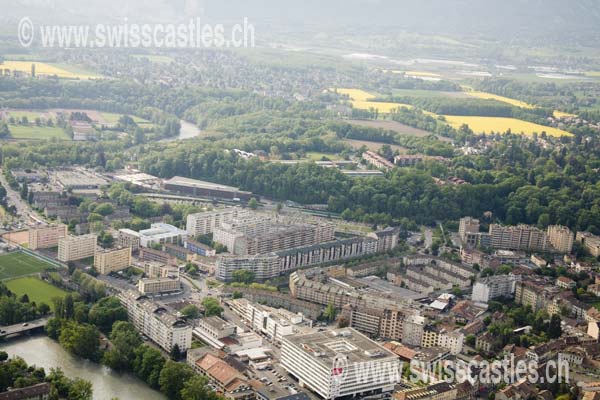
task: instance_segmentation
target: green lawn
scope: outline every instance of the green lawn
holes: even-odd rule
[[[11,137],[15,139],[39,139],[41,140],[54,138],[63,139],[69,139],[67,135],[63,129],[59,127],[46,127],[44,126],[40,127],[33,125],[28,126],[16,125],[9,125],[9,129],[11,134]]]
[[[44,271],[53,266],[49,264],[25,253],[21,252],[15,252],[0,256],[0,280],[28,275]]]
[[[343,160],[343,157],[339,156],[340,155],[333,154],[314,152],[307,152],[306,155],[307,158],[312,161],[321,161],[323,157],[325,157],[333,161],[338,161]]]
[[[36,277],[23,277],[4,282],[8,288],[19,297],[26,294],[31,302],[41,303],[42,302],[48,304],[51,308],[53,307],[52,300],[53,297],[61,297],[66,296],[67,292],[48,283]]]
[[[106,112],[102,112],[101,115],[108,124],[117,124],[120,118],[124,114],[110,113]],[[130,115],[130,116],[134,121],[138,125],[143,128],[153,127],[154,125],[152,122],[136,116]]]

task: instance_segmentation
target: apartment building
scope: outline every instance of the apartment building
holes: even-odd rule
[[[516,283],[521,280],[521,276],[509,274],[510,275],[501,275],[491,276],[475,282],[472,293],[472,299],[474,302],[485,303],[487,304],[490,300],[501,297],[510,298],[514,296],[516,288]]]
[[[340,397],[363,396],[391,392],[396,382],[387,375],[391,371],[395,373],[400,366],[399,360],[397,356],[352,328],[345,328],[328,331],[300,335],[283,336],[281,352],[281,364],[286,371],[297,378],[306,387],[315,392],[324,399],[334,399]],[[360,378],[359,374],[369,371],[369,376]],[[340,379],[333,379],[339,375]]]
[[[229,252],[238,255],[248,255],[265,254],[281,250],[312,245],[319,243],[334,240],[334,228],[332,224],[320,224],[316,225],[306,224],[282,224],[260,219],[253,219],[231,223],[223,223],[214,229],[213,240],[226,246]]]
[[[237,219],[246,218],[250,216],[250,210],[239,207],[233,207],[225,209],[198,213],[188,215],[186,222],[186,229],[189,236],[193,237],[213,233],[215,229],[223,223],[231,222]]]
[[[132,253],[138,251],[140,247],[140,234],[130,229],[119,229],[117,237],[116,244],[119,247],[129,247],[132,249]]]
[[[141,261],[148,262],[152,261],[157,262],[164,264],[168,264],[177,265],[177,259],[169,254],[168,253],[150,248],[145,248],[143,246],[140,250],[139,257]]]
[[[84,259],[89,257],[93,257],[97,244],[97,236],[93,234],[86,235],[76,236],[69,235],[58,240],[58,260],[65,262],[69,262]]]
[[[368,236],[377,240],[377,252],[381,253],[390,251],[394,249],[398,245],[399,241],[400,229],[392,227],[389,227],[382,230],[371,233]]]
[[[490,224],[489,232],[491,239],[491,245],[493,248],[513,250],[538,251],[546,252],[551,250],[549,241],[546,233],[535,227],[528,225],[521,224],[516,226],[504,226],[497,224]]]
[[[234,256],[222,256],[217,259],[215,275],[218,280],[229,282],[233,280],[233,273],[237,270],[248,270],[253,272],[256,280],[266,280],[280,275],[280,268],[279,257],[274,254],[266,255]]]
[[[402,344],[413,346],[421,346],[423,341],[423,337],[427,321],[425,317],[418,315],[410,315],[405,318],[403,325]]]
[[[181,290],[181,284],[179,278],[163,277],[158,277],[156,278],[143,278],[139,280],[137,284],[138,290],[142,295],[156,295],[168,293],[176,292]]]
[[[154,261],[146,261],[143,265],[144,269],[144,273],[146,277],[152,278],[165,277],[179,277],[179,267],[175,266],[166,265],[162,263]]]
[[[595,257],[600,257],[600,237],[588,232],[578,232],[576,236],[576,240],[582,244],[584,249],[588,252]]]
[[[435,328],[431,326],[426,326],[423,330],[422,339],[420,347],[425,348],[436,348],[440,347],[448,350],[452,355],[456,355],[462,353],[464,342],[464,334],[458,331],[449,332],[439,331]]]
[[[185,243],[185,248],[187,249],[195,254],[206,257],[212,257],[216,256],[216,250],[204,244],[194,240],[188,238]]]
[[[239,315],[243,320],[247,322],[254,331],[264,334],[271,340],[279,344],[284,336],[293,334],[298,331],[296,326],[304,321],[302,314],[296,314],[282,308],[278,309],[250,302],[245,299],[238,299],[231,302],[240,302],[232,306],[232,309],[240,311]]]
[[[361,158],[378,169],[383,169],[388,171],[394,168],[394,164],[385,158],[374,152],[370,151],[364,151]]]
[[[140,241],[140,246],[145,247],[151,247],[158,244],[161,245],[169,243],[174,244],[183,243],[187,237],[187,232],[180,229],[172,225],[161,223],[151,224],[151,228],[139,231]]]
[[[59,239],[66,237],[68,232],[67,226],[63,224],[58,224],[56,225],[42,226],[29,229],[28,233],[29,235],[28,247],[33,250],[57,247]]]
[[[145,335],[165,351],[169,353],[176,344],[183,353],[191,347],[192,337],[192,326],[183,320],[178,318],[171,312],[167,309],[135,291],[124,291],[119,294],[119,298],[123,307],[127,310],[129,320],[141,334]]]
[[[480,223],[478,219],[475,219],[471,217],[464,217],[460,219],[459,226],[459,236],[464,245],[467,241],[467,233],[471,233],[475,234],[479,232],[480,227]]]
[[[94,254],[94,268],[99,274],[106,275],[128,268],[131,264],[132,259],[131,256],[132,251],[131,247],[122,248],[104,249],[97,247]]]
[[[567,254],[571,252],[573,244],[574,238],[574,234],[568,227],[560,225],[550,225],[547,229],[547,233],[548,239],[553,248],[558,252]]]
[[[535,312],[541,309],[547,309],[552,302],[552,298],[561,290],[556,287],[547,285],[545,281],[535,279],[531,280],[527,279],[528,280],[523,279],[523,280],[516,282],[515,291],[515,303],[524,305],[525,306],[530,305]]]

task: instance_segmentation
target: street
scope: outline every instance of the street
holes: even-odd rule
[[[25,224],[37,223],[46,224],[42,216],[32,209],[28,203],[21,198],[20,194],[9,186],[8,182],[4,176],[4,172],[0,168],[0,184],[6,189],[7,195],[7,202],[8,206],[15,206],[17,214],[21,217],[21,222]]]

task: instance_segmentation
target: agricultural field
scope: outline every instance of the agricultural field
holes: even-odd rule
[[[539,134],[544,131],[549,136],[557,137],[568,136],[572,136],[572,134],[557,128],[549,127],[513,118],[491,117],[463,116],[444,116],[453,127],[458,128],[463,124],[467,124],[476,133],[505,132],[510,129],[513,133],[517,134],[522,133],[528,135],[532,135],[536,132]]]
[[[12,125],[12,124],[8,126],[13,139],[43,140],[55,138],[60,139],[69,139],[66,133],[62,128],[58,127],[53,127],[30,125]]]
[[[42,75],[55,76],[66,79],[78,79],[83,80],[99,78],[101,76],[75,66],[71,66],[60,64],[54,64],[41,62],[27,61],[13,61],[5,60],[0,66],[1,69],[8,69],[12,71],[18,71],[27,74],[31,74],[32,64],[35,64],[36,75]]]
[[[501,102],[521,108],[532,109],[536,107],[532,105],[515,99],[514,99],[489,93],[476,91],[466,91],[465,93],[470,96],[482,99],[495,100]]]
[[[53,266],[34,257],[22,252],[14,252],[0,256],[0,280],[10,279],[11,278],[20,277],[41,272]]]
[[[388,113],[400,107],[413,108],[413,106],[408,104],[385,102],[376,102],[372,101],[376,96],[368,92],[358,89],[337,89],[337,92],[341,94],[348,95],[354,108],[365,110],[375,109],[382,113]]]
[[[100,112],[99,114],[102,120],[97,122],[110,125],[116,125],[123,114]],[[137,124],[142,128],[149,128],[155,125],[153,123],[145,119],[135,116],[130,116],[134,121]]]
[[[25,294],[29,297],[30,302],[43,303],[49,305],[52,309],[53,305],[52,298],[57,297],[64,297],[67,293],[66,291],[50,284],[36,277],[24,277],[6,281],[5,283],[9,290],[19,297]]]
[[[355,125],[371,128],[377,128],[394,131],[396,133],[402,135],[421,137],[426,137],[432,135],[430,132],[417,128],[406,125],[395,121],[389,120],[349,120],[345,122]],[[451,142],[449,138],[440,137],[440,140]]]
[[[387,145],[385,143],[353,139],[342,139],[342,142],[350,146],[355,149],[359,149],[364,146],[371,151],[377,152],[382,146]],[[408,154],[408,149],[402,146],[397,145],[393,144],[387,144],[393,151],[398,151],[399,154]]]

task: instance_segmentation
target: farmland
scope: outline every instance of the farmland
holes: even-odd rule
[[[14,139],[22,139],[41,140],[57,138],[58,139],[69,139],[69,138],[63,129],[59,127],[52,127],[32,125],[9,125],[9,129],[11,133],[11,137]]]
[[[402,135],[421,137],[426,137],[433,134],[427,131],[409,126],[395,121],[387,120],[350,120],[346,122],[356,125],[371,128],[377,128],[394,131],[396,133]],[[450,141],[450,139],[444,138],[440,139]]]
[[[386,102],[378,102],[372,101],[376,96],[368,92],[358,89],[337,89],[338,93],[345,95],[349,97],[354,108],[365,110],[375,109],[382,113],[388,113],[400,107],[413,108],[413,106],[406,104]]]
[[[0,68],[12,71],[18,71],[22,73],[29,74],[31,73],[32,63],[35,67],[36,75],[42,75],[55,76],[66,79],[77,79],[84,80],[98,78],[99,75],[84,70],[74,66],[70,66],[55,64],[41,62],[23,61],[13,61],[5,60],[0,66]]]
[[[513,118],[491,117],[463,116],[444,116],[453,127],[458,128],[463,124],[467,124],[475,133],[484,133],[488,134],[492,132],[505,132],[510,129],[514,134],[523,133],[527,135],[531,135],[536,132],[539,134],[542,132],[546,132],[548,136],[558,137],[565,136],[572,136],[571,134],[560,129],[541,125]]]
[[[36,277],[24,277],[6,281],[5,283],[9,290],[19,297],[27,294],[31,302],[35,302],[38,304],[43,302],[52,308],[53,304],[52,299],[55,297],[64,297],[67,293],[67,292],[44,281]]]
[[[49,264],[36,258],[21,252],[15,252],[0,256],[0,280],[24,276],[44,271],[52,266]]]
[[[470,96],[482,99],[486,99],[499,101],[511,105],[522,108],[531,109],[535,108],[535,106],[529,104],[518,100],[506,97],[484,92],[474,91],[467,91],[466,94]]]

